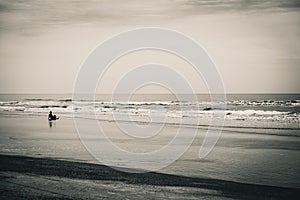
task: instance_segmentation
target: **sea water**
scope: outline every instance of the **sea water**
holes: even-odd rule
[[[43,94],[21,95],[16,94],[12,95],[2,94],[0,97],[0,112],[9,113],[31,115],[46,115],[51,110],[57,115],[67,117],[72,117],[81,115],[86,116],[93,114],[93,118],[102,119],[114,119],[113,116],[120,116],[116,119],[123,119],[122,116],[128,116],[131,120],[144,122],[150,122],[155,123],[155,116],[160,120],[167,118],[166,122],[173,124],[181,124],[184,118],[185,125],[198,126],[210,124],[213,113],[220,111],[225,112],[225,127],[236,128],[252,128],[275,129],[300,129],[300,94],[227,94],[225,102],[211,102],[210,95],[200,94],[196,95],[196,98],[192,95],[147,94],[143,94],[130,96],[126,95],[96,95],[94,99],[77,99],[74,101],[71,94],[65,94],[47,95]],[[220,108],[217,103],[226,105]],[[128,120],[128,117],[124,118],[124,120]]]

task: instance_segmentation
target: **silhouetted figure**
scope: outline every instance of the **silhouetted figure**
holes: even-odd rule
[[[48,119],[49,121],[54,120],[60,119],[59,118],[55,116],[57,115],[52,115],[52,111],[51,110],[48,116]]]

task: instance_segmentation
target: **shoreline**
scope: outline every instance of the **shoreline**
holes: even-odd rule
[[[223,126],[213,126],[210,124],[189,124],[170,122],[151,122],[151,124],[156,125],[165,125],[169,127],[173,127],[178,128],[178,127],[195,129],[206,131],[209,129],[214,130],[221,130],[227,132],[233,132],[253,134],[257,131],[262,131],[258,134],[274,135],[279,136],[285,136],[300,137],[298,134],[287,134],[273,133],[270,131],[292,131],[298,133],[300,132],[300,127],[271,127],[249,126],[241,126],[243,125],[238,126],[228,125],[224,124]],[[134,123],[142,125],[146,125],[150,123],[146,121],[132,120],[123,120],[119,119],[117,120],[113,118],[109,115],[102,115],[108,118],[90,118],[82,116],[82,117],[60,115],[60,121],[63,119],[74,119],[95,120],[99,122],[109,122],[130,123]],[[34,117],[42,118],[46,118],[44,113],[37,113],[33,114],[20,112],[21,113],[0,112],[0,117],[18,117],[22,118],[27,117],[36,118]],[[265,131],[265,133],[262,132]]]

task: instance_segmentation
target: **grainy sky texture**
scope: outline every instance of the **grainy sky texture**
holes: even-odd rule
[[[155,1],[131,0],[106,0],[100,1],[90,0],[82,1],[72,0],[68,1],[64,0],[45,1],[41,0],[0,0],[0,93],[68,93],[72,92],[75,79],[81,64],[92,49],[109,37],[120,32],[139,27],[152,26],[173,29],[193,38],[205,48],[218,67],[224,82],[226,91],[230,93],[300,93],[300,0],[233,0],[229,1],[213,0],[159,0]],[[124,58],[123,63],[142,64],[154,58],[156,62],[161,61],[172,67],[180,69],[175,58],[162,54],[157,55],[152,51]],[[114,66],[103,80],[104,88],[98,92],[111,93],[114,82],[124,69],[121,61]],[[189,71],[187,65],[186,75],[192,82],[197,80]],[[196,92],[206,92],[205,86],[200,82]],[[151,87],[148,92],[160,92]]]

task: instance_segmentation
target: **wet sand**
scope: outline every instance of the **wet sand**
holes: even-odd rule
[[[103,165],[90,164],[46,158],[39,158],[19,156],[0,155],[1,183],[1,196],[8,199],[15,198],[35,199],[52,198],[72,199],[101,198],[126,199],[139,199],[144,198],[151,199],[155,198],[196,199],[200,198],[207,199],[224,198],[243,199],[296,199],[300,193],[300,189],[292,189],[268,186],[249,184],[244,184],[235,182],[213,179],[205,179],[163,174],[153,172],[149,173],[135,174],[122,172]]]
[[[0,173],[1,177],[0,196],[4,199],[77,199],[171,199],[296,199],[300,194],[298,173],[299,167],[299,141],[298,137],[271,135],[224,133],[212,153],[204,160],[197,160],[197,155],[203,136],[203,130],[200,130],[195,142],[185,154],[177,161],[171,165],[157,172],[138,174],[125,173],[100,164],[92,158],[82,145],[77,136],[73,121],[69,119],[62,119],[51,126],[43,117],[25,116],[0,115],[0,143],[1,147],[0,158]],[[134,143],[124,142],[122,138],[118,138],[115,142],[126,147],[136,147]],[[108,132],[115,133],[116,129],[108,122],[102,122]],[[167,131],[170,135],[173,130],[170,126]]]

